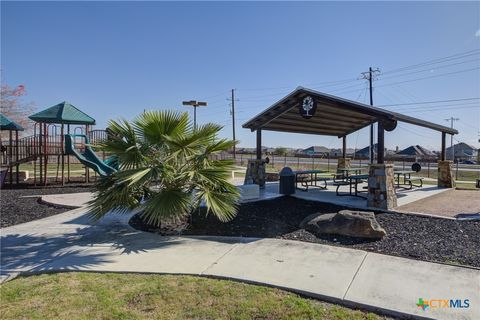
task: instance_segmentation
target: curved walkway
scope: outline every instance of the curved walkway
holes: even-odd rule
[[[477,319],[480,312],[480,270],[425,262],[332,246],[277,239],[215,237],[165,237],[132,229],[127,223],[132,213],[125,215],[110,214],[95,223],[89,220],[84,207],[64,213],[28,223],[1,229],[1,275],[3,282],[20,274],[63,271],[129,272],[187,274],[226,278],[274,286],[335,302],[393,314],[438,319]],[[428,299],[470,299],[470,308],[434,308],[424,311],[416,306],[419,298]]]

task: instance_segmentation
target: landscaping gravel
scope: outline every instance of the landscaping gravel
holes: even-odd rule
[[[284,197],[276,199],[242,204],[239,208],[238,215],[231,221],[227,223],[220,222],[212,215],[205,217],[205,211],[194,214],[187,228],[179,233],[186,235],[241,236],[278,238],[334,245],[421,260],[480,267],[480,221],[462,221],[414,215],[394,213],[376,213],[376,218],[379,223],[386,231],[387,235],[380,240],[375,241],[356,238],[327,235],[319,237],[299,227],[300,222],[308,215],[314,213],[333,213],[347,208],[331,204],[309,201],[291,197]],[[173,234],[177,226],[167,226],[160,228],[145,224],[137,215],[130,220],[130,224],[135,228],[146,231],[164,234]]]
[[[50,216],[71,210],[71,209],[48,205],[39,203],[40,197],[28,197],[37,195],[70,193],[85,192],[93,191],[92,185],[88,184],[79,184],[77,185],[69,185],[64,187],[58,186],[36,187],[29,185],[23,185],[19,187],[14,185],[12,188],[5,188],[0,190],[0,228],[6,227]]]

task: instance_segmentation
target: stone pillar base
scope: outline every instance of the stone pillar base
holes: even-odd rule
[[[337,169],[341,169],[350,168],[351,166],[351,159],[349,158],[338,158],[338,160]]]
[[[438,187],[454,188],[455,186],[455,179],[453,173],[453,162],[448,160],[443,161],[439,159],[438,164],[438,176],[437,183]]]
[[[368,190],[367,206],[382,209],[390,210],[397,206],[397,199],[394,186],[394,168],[393,164],[371,164],[369,167]]]
[[[266,177],[265,170],[265,164],[264,160],[250,159],[248,161],[246,174],[245,177],[244,184],[257,184],[261,187],[259,188],[264,188],[265,186],[265,175]]]

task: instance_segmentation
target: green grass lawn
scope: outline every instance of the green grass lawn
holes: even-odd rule
[[[462,183],[456,182],[456,186],[457,188],[466,189],[470,189],[475,190],[477,189],[475,183],[475,181],[470,182],[472,183]],[[423,184],[424,185],[437,185],[437,181],[425,181],[424,179]]]
[[[185,276],[127,274],[73,273],[59,273],[18,278],[0,286],[1,294],[0,319],[185,319],[386,319],[377,315],[305,298],[277,289],[251,285],[231,281]]]
[[[71,177],[79,177],[84,176],[85,172],[85,168],[82,164],[76,163],[70,163],[70,169]],[[47,166],[47,175],[50,177],[55,177],[57,173],[57,162],[53,163],[49,163]],[[29,163],[24,163],[26,164],[21,164],[19,169],[29,171],[30,177],[34,178],[33,177],[34,170],[34,166]],[[89,169],[90,175],[93,177],[96,173],[91,169]],[[67,165],[66,162],[64,168],[65,172],[65,176],[67,176]],[[61,175],[61,164],[58,170],[59,177]],[[37,177],[39,177],[39,167],[37,164]]]
[[[85,168],[82,164],[77,163],[74,163],[70,164],[70,171],[73,172],[84,172]],[[28,163],[26,164],[21,164],[20,166],[20,170],[25,170],[30,171],[33,175],[33,171],[34,167],[32,164]],[[55,173],[57,170],[57,163],[49,163],[47,167],[48,172],[51,173]],[[65,173],[67,170],[67,164],[65,164]],[[37,171],[39,170],[39,166],[37,164]],[[58,169],[61,170],[61,164]]]

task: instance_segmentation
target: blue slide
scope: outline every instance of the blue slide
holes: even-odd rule
[[[107,176],[117,171],[118,170],[109,165],[113,162],[110,158],[104,162],[96,155],[89,145],[89,140],[87,136],[82,134],[78,134],[74,135],[68,133],[65,137],[65,150],[67,154],[73,155],[84,165],[92,169],[96,172],[101,176]],[[84,139],[85,145],[85,152],[81,153],[75,149],[74,144],[74,137],[80,137]]]

